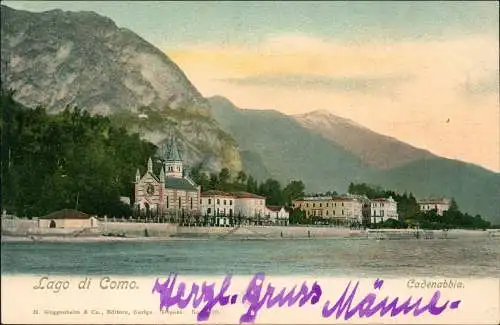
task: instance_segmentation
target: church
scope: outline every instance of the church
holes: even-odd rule
[[[175,138],[172,138],[166,150],[162,151],[160,155],[161,167],[159,175],[155,175],[153,168],[153,162],[151,158],[148,159],[147,168],[145,173],[142,177],[138,168],[134,184],[135,186],[134,214],[149,218],[163,218],[168,221],[173,222],[181,222],[187,218],[200,215],[200,193],[201,187],[188,177],[183,164]]]

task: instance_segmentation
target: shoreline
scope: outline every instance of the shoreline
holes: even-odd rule
[[[196,238],[185,238],[163,237],[117,237],[103,236],[75,237],[53,236],[15,236],[1,235],[1,243],[8,242],[29,242],[33,243],[42,242],[61,242],[78,243],[101,242],[151,242],[170,241],[174,241],[197,240]]]
[[[432,236],[416,238],[413,232],[403,231],[396,229],[385,229],[381,231],[365,231],[356,233],[344,232],[333,234],[328,234],[305,236],[286,236],[282,237],[274,235],[264,234],[235,234],[229,235],[225,234],[203,233],[180,233],[172,235],[147,237],[141,236],[119,237],[99,235],[79,237],[73,237],[62,235],[23,235],[1,234],[1,243],[20,242],[32,243],[47,242],[79,243],[128,242],[157,242],[180,241],[209,241],[213,240],[234,241],[267,241],[290,240],[330,240],[334,239],[341,240],[372,240],[376,241],[385,240],[450,240],[475,237],[490,238],[498,239],[500,232],[493,231],[471,230],[457,230],[445,232],[432,230],[426,231],[433,234]]]

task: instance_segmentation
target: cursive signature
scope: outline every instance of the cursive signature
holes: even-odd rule
[[[359,318],[366,317],[370,317],[378,313],[383,316],[390,312],[390,315],[394,317],[402,313],[405,315],[413,311],[413,316],[418,316],[427,311],[433,315],[440,315],[447,307],[449,302],[448,300],[441,306],[437,305],[441,294],[439,290],[436,291],[429,302],[425,305],[420,307],[424,298],[421,297],[413,302],[411,296],[398,306],[400,297],[393,298],[388,304],[389,297],[386,297],[378,303],[375,303],[378,296],[374,293],[370,293],[352,308],[351,306],[359,285],[359,280],[346,300],[346,297],[350,289],[351,283],[350,281],[341,297],[337,301],[330,309],[330,301],[326,301],[322,311],[322,317],[329,317],[335,312],[336,319],[341,318],[343,314],[345,321],[358,314]],[[374,289],[380,289],[383,284],[383,280],[377,279],[374,283]],[[449,308],[454,309],[458,308],[461,301],[458,300],[451,303]]]
[[[217,305],[224,306],[229,304],[233,305],[239,302],[248,305],[246,312],[240,317],[240,323],[254,323],[261,308],[270,309],[277,307],[302,307],[307,304],[316,305],[322,297],[323,292],[318,282],[314,281],[310,287],[305,280],[299,287],[295,285],[290,290],[284,287],[279,289],[272,285],[270,280],[265,287],[265,273],[258,273],[253,276],[241,298],[236,294],[229,293],[232,276],[226,274],[218,290],[215,283],[208,284],[205,280],[201,285],[193,282],[190,287],[182,281],[177,281],[177,273],[171,273],[166,281],[162,283],[157,279],[151,292],[160,294],[160,310],[174,306],[183,309],[191,305],[195,308],[202,307],[197,316],[197,321],[208,321],[213,308]],[[458,300],[451,302],[447,300],[440,305],[439,300],[442,294],[438,289],[427,303],[423,303],[423,297],[417,298],[410,297],[405,300],[399,297],[390,298],[387,296],[377,303],[377,293],[371,292],[360,299],[355,299],[358,292],[359,280],[353,287],[350,281],[341,296],[333,304],[329,299],[324,303],[321,314],[325,319],[333,316],[337,319],[341,318],[348,320],[355,316],[368,318],[374,316],[382,317],[388,314],[393,317],[402,314],[406,315],[410,313],[415,317],[427,312],[433,315],[439,315],[448,308],[457,309],[462,301]],[[378,279],[374,281],[373,288],[379,291],[385,281]]]

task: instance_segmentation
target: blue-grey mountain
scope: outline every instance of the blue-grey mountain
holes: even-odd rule
[[[256,161],[274,177],[283,182],[293,179],[300,179],[304,181],[308,192],[324,192],[331,190],[346,192],[349,182],[363,182],[380,185],[389,189],[412,192],[418,197],[422,198],[443,196],[456,198],[464,212],[481,215],[494,223],[500,223],[500,175],[475,165],[459,161],[442,158],[389,137],[378,134],[353,122],[322,111],[299,116],[287,116],[276,111],[268,110],[239,109],[224,97],[211,97],[210,101],[214,117],[223,128],[235,138],[241,148],[252,153],[252,161],[243,160],[243,165],[251,165]],[[265,175],[255,174],[259,179]]]

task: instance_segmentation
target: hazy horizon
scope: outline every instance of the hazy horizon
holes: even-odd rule
[[[498,4],[494,2],[230,2],[54,2],[1,1],[12,8],[39,12],[54,9],[75,11],[91,10],[114,20],[118,26],[130,29],[165,52],[185,73],[199,91],[206,97],[217,95],[226,97],[239,107],[254,109],[274,109],[289,115],[321,110],[352,120],[374,131],[394,138],[444,157],[470,162],[500,173],[500,145]]]

